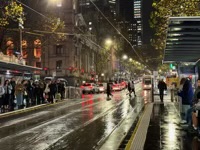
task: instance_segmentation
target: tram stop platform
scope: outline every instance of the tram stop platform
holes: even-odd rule
[[[170,92],[169,94],[164,96],[164,103],[160,103],[159,96],[154,96],[154,102],[150,102],[146,105],[143,113],[139,120],[134,132],[133,133],[125,149],[128,150],[199,150],[200,148],[200,139],[198,139],[197,135],[192,134],[187,131],[187,127],[182,126],[180,123],[180,114],[179,109],[180,107],[179,102],[171,102]]]

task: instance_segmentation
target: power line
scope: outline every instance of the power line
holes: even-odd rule
[[[123,38],[124,40],[125,38],[125,40],[131,47],[134,51],[135,53],[139,58],[142,62],[144,62],[142,58],[141,57],[134,48],[134,47],[128,39],[114,26],[111,22],[104,14],[97,6],[92,0],[89,0],[95,7],[100,13],[108,22]]]
[[[54,33],[52,34],[57,34],[72,35],[80,35],[85,36],[85,38],[86,40],[86,36],[87,36],[89,35],[81,34],[68,33],[58,32],[53,32],[45,31],[37,30],[33,30],[33,31],[41,33],[51,34]],[[21,4],[25,7],[31,10],[45,18],[51,21],[52,20],[43,14],[30,7],[23,3],[17,0],[16,1]],[[98,47],[102,49],[106,49],[102,47],[90,39],[89,38],[90,42],[91,42]],[[91,36],[90,34],[89,36]]]
[[[40,15],[45,18],[49,20],[52,20],[43,14],[30,7],[23,3],[17,0],[15,1],[19,3],[20,3],[20,4],[29,9]]]

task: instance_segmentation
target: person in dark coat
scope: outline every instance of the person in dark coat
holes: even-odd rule
[[[158,84],[159,94],[161,102],[163,102],[164,92],[164,90],[167,90],[167,86],[165,82],[164,83],[163,79],[161,79]]]
[[[10,100],[10,111],[14,111],[15,103],[14,104],[15,96],[15,90],[16,82],[14,77],[12,78],[11,79],[10,83],[12,87],[12,88]]]
[[[51,103],[55,102],[53,101],[55,98],[55,94],[57,90],[57,86],[55,82],[53,81],[51,81],[51,83],[49,85],[50,90],[49,95],[49,102]]]
[[[180,122],[184,124],[185,123],[189,123],[189,122],[191,119],[191,112],[187,111],[190,110],[191,110],[192,102],[194,94],[192,86],[191,81],[187,78],[184,83],[183,86],[182,90],[178,92],[178,95],[181,97],[182,101],[182,119],[184,119]]]
[[[113,96],[111,93],[111,86],[109,82],[107,84],[107,99],[109,99],[109,96]]]

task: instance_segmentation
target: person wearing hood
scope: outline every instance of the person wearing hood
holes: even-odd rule
[[[178,95],[181,97],[182,101],[182,119],[181,124],[186,124],[190,123],[191,119],[192,121],[191,113],[189,113],[190,109],[191,111],[192,101],[194,94],[191,82],[189,79],[186,79],[183,85],[183,86],[182,90],[178,92]]]
[[[197,110],[197,106],[196,108],[198,102],[200,102],[200,77],[197,81],[197,87],[194,93],[192,104],[193,108],[192,106],[193,110],[192,115],[192,130],[195,132],[197,132],[198,128],[198,123],[199,125],[198,121],[199,122],[198,120],[199,116],[199,110]],[[200,134],[200,131],[199,132]]]

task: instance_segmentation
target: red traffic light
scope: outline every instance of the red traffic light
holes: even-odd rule
[[[43,70],[47,71],[49,69],[46,67],[44,67]]]

